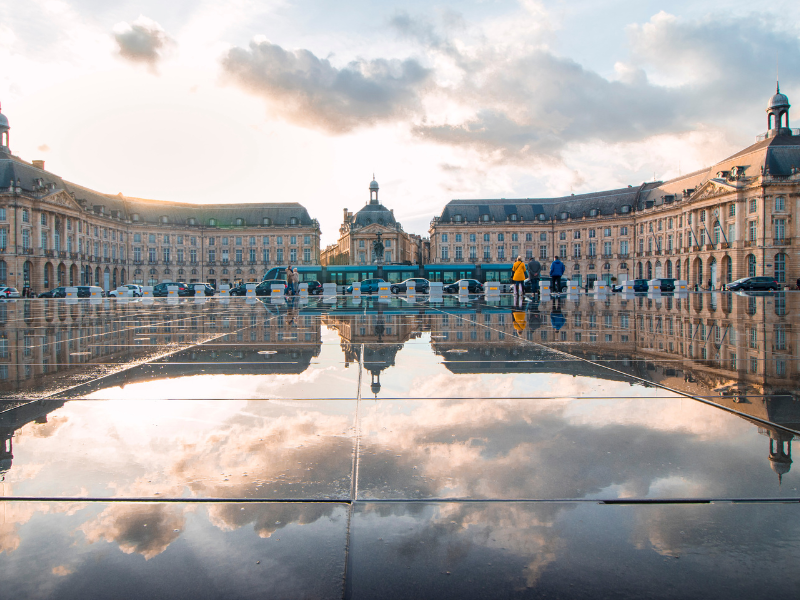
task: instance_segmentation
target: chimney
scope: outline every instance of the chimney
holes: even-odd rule
[[[343,211],[343,220],[346,221],[348,217],[348,212],[347,208],[344,208]]]
[[[44,170],[45,165],[45,161],[43,160],[32,160],[32,166],[39,169]]]

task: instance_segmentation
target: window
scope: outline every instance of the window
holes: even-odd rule
[[[540,245],[539,250],[539,258],[542,259],[546,259],[547,257],[547,246],[543,245]]]
[[[516,221],[518,220],[518,216],[516,213],[512,213],[514,214],[509,215],[509,219],[512,221]]]
[[[170,259],[170,248],[168,247],[164,247],[166,248],[162,248],[163,259],[165,263],[168,263]]]
[[[297,225],[298,223],[298,219],[295,217],[291,217],[289,220],[289,225]]]
[[[221,255],[221,260],[223,264],[228,263],[229,261],[229,250],[227,249],[223,249]]]
[[[458,261],[463,259],[462,247],[460,246],[456,246],[455,249],[455,257]]]
[[[309,248],[304,248],[303,251],[303,258],[304,262],[309,263],[311,260],[311,249]],[[391,262],[391,252],[387,253],[386,258],[387,262]]]
[[[139,246],[133,248],[134,254],[134,261],[139,262],[141,261],[141,247],[137,247]]]
[[[156,249],[154,248],[148,248],[148,258],[150,263],[154,263],[157,261],[156,254]],[[95,253],[97,253],[97,243],[95,246]]]
[[[619,243],[619,248],[620,254],[625,255],[629,254],[628,253],[628,241],[626,240],[621,240]]]
[[[581,256],[581,245],[577,243],[573,245],[573,257],[576,258],[580,258]]]
[[[23,229],[22,232],[22,241],[23,249],[27,251],[30,247],[30,230],[28,229]]]
[[[448,235],[447,233],[443,233],[441,237],[441,242],[446,243],[448,242]]]
[[[462,234],[458,233],[457,233],[455,237],[455,241],[458,242],[462,242]]]
[[[519,246],[517,245],[512,245],[511,250],[511,258],[515,260],[518,255],[519,257]]]
[[[530,233],[526,233],[525,240],[527,242],[531,242],[532,240],[532,234]]]
[[[177,256],[176,260],[179,262],[184,262],[184,250],[182,249],[178,249],[177,252]]]
[[[620,229],[620,235],[626,236],[627,234],[628,236],[628,227],[626,226],[621,226]]]
[[[384,248],[391,248],[392,242],[392,240],[385,240],[384,246],[386,247]]]
[[[748,277],[756,277],[756,258],[754,254],[749,254],[747,258],[748,268]]]
[[[241,248],[237,248],[235,251],[235,259],[237,263],[242,263],[243,259],[243,252]]]
[[[721,228],[719,222],[718,222],[714,224],[713,233],[713,243],[715,244],[719,244],[721,240]]]
[[[567,244],[563,244],[559,246],[559,255],[561,259],[567,258]]]
[[[749,212],[754,214],[757,210],[757,199],[753,198],[755,199],[750,199],[749,204]]]
[[[215,256],[216,258],[215,250],[209,248],[208,253],[208,261],[212,263],[216,260]]]
[[[359,240],[358,243],[358,247],[361,248],[365,248],[365,241],[363,240]]]
[[[270,252],[269,248],[264,248],[262,251],[262,259],[264,263],[268,263],[270,259]]]
[[[155,234],[149,234],[149,238],[148,236],[149,242],[150,244],[154,244],[156,243],[156,239]],[[97,236],[97,232],[95,230],[95,236]]]
[[[304,242],[303,240],[304,245],[310,245],[311,243],[311,239],[310,235],[305,235],[304,238]]]
[[[785,219],[775,219],[774,226],[774,236],[775,240],[780,241],[785,240]]]
[[[547,235],[545,232],[541,232],[539,237],[540,241],[544,241],[543,242],[547,240]]]
[[[476,241],[476,234],[472,233],[474,234],[469,234],[469,239],[470,243],[475,243]]]
[[[481,221],[486,222],[487,222],[491,219],[490,218],[488,214],[485,214],[481,215]]]
[[[757,238],[757,222],[755,221],[750,221],[749,224],[749,241],[752,242],[756,242]]]
[[[730,243],[734,242],[736,238],[735,233],[735,224],[729,224],[728,226],[728,230],[727,241]]]
[[[208,245],[211,246],[216,245],[216,238],[214,237],[212,237],[208,239]]]
[[[242,244],[242,237],[240,236],[236,236],[235,241],[235,245],[237,246],[241,246]]]
[[[731,202],[729,206],[729,216],[733,217],[734,216],[736,215],[736,207],[735,203]]]
[[[497,257],[499,261],[501,261],[505,259],[505,251],[504,246],[498,246],[497,251]]]
[[[297,249],[295,248],[291,248],[290,251],[290,262],[296,262],[297,260]]]
[[[611,255],[612,253],[612,243],[609,241],[607,241],[603,243],[603,254],[607,256]]]
[[[562,240],[566,240],[567,238],[567,236],[566,231],[561,231],[559,234],[559,239]]]
[[[591,257],[595,257],[596,255],[596,242],[589,242],[588,247],[588,256]]]
[[[706,220],[706,210],[704,209],[700,211],[700,222],[703,222],[703,224]]]
[[[139,233],[135,233],[134,236],[134,243],[141,243],[141,234]]]
[[[579,239],[581,238],[581,234],[580,230],[575,230],[573,233],[573,239]]]
[[[42,213],[40,219],[40,223],[42,226],[46,226],[47,224],[47,217],[45,213]]]
[[[774,267],[775,271],[774,272],[775,280],[779,283],[786,283],[786,254],[780,253],[775,256]]]
[[[290,236],[290,245],[296,245],[297,243],[297,236],[293,235],[294,236]]]
[[[222,237],[222,245],[225,246],[229,245],[229,238],[227,237]]]
[[[276,245],[283,245],[283,236],[279,236],[276,236]]]
[[[503,242],[504,240],[504,234],[502,233],[498,233],[497,236],[497,241],[499,242]]]
[[[596,234],[595,230],[594,229],[590,229],[588,233],[589,238],[595,238]]]
[[[470,246],[469,249],[469,259],[474,261],[477,257],[477,251],[476,246]]]
[[[490,248],[486,245],[483,250],[483,259],[488,262],[491,258],[490,252]]]
[[[29,221],[29,212],[27,209],[23,209],[22,212],[22,222],[24,223],[28,223]]]
[[[0,208],[0,221],[5,221],[6,219],[6,209],[4,208]]]
[[[195,264],[193,263],[197,263],[197,250],[195,249],[191,249],[190,252],[190,263]]]
[[[611,229],[609,226],[608,228],[604,228],[604,237],[610,237],[611,235]]]
[[[486,233],[483,236],[483,241],[485,242],[489,242],[490,240],[490,234]]]
[[[781,196],[779,196],[775,198],[775,211],[784,211],[785,209],[785,197]]]

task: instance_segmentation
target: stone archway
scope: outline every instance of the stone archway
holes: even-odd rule
[[[69,281],[69,286],[74,286],[79,285],[79,281],[78,268],[76,264],[72,264],[70,268]]]
[[[710,289],[718,289],[718,283],[717,262],[715,258],[711,257],[708,262],[708,278],[710,282]]]
[[[48,290],[51,288],[53,281],[53,267],[52,263],[48,262],[44,265],[43,274],[43,282],[44,290]]]
[[[66,267],[64,263],[60,263],[57,268],[57,285],[62,286],[66,285],[67,278],[67,274]]]

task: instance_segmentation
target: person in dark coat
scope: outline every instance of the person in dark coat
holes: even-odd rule
[[[560,293],[561,289],[561,278],[565,271],[565,266],[557,256],[552,263],[550,268],[551,286],[551,293]]]
[[[540,285],[541,265],[535,258],[531,258],[527,265],[528,274],[531,284],[533,296],[536,297],[540,292]]]

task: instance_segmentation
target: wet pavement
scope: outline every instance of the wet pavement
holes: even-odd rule
[[[710,293],[657,297],[586,296],[515,305],[512,296],[429,299],[314,298],[283,303],[247,299],[114,300],[27,300],[0,303],[0,583],[8,597],[325,598],[555,598],[794,597],[800,587],[800,480],[792,468],[791,445],[800,432],[800,366],[797,359],[800,292],[760,295]]]

